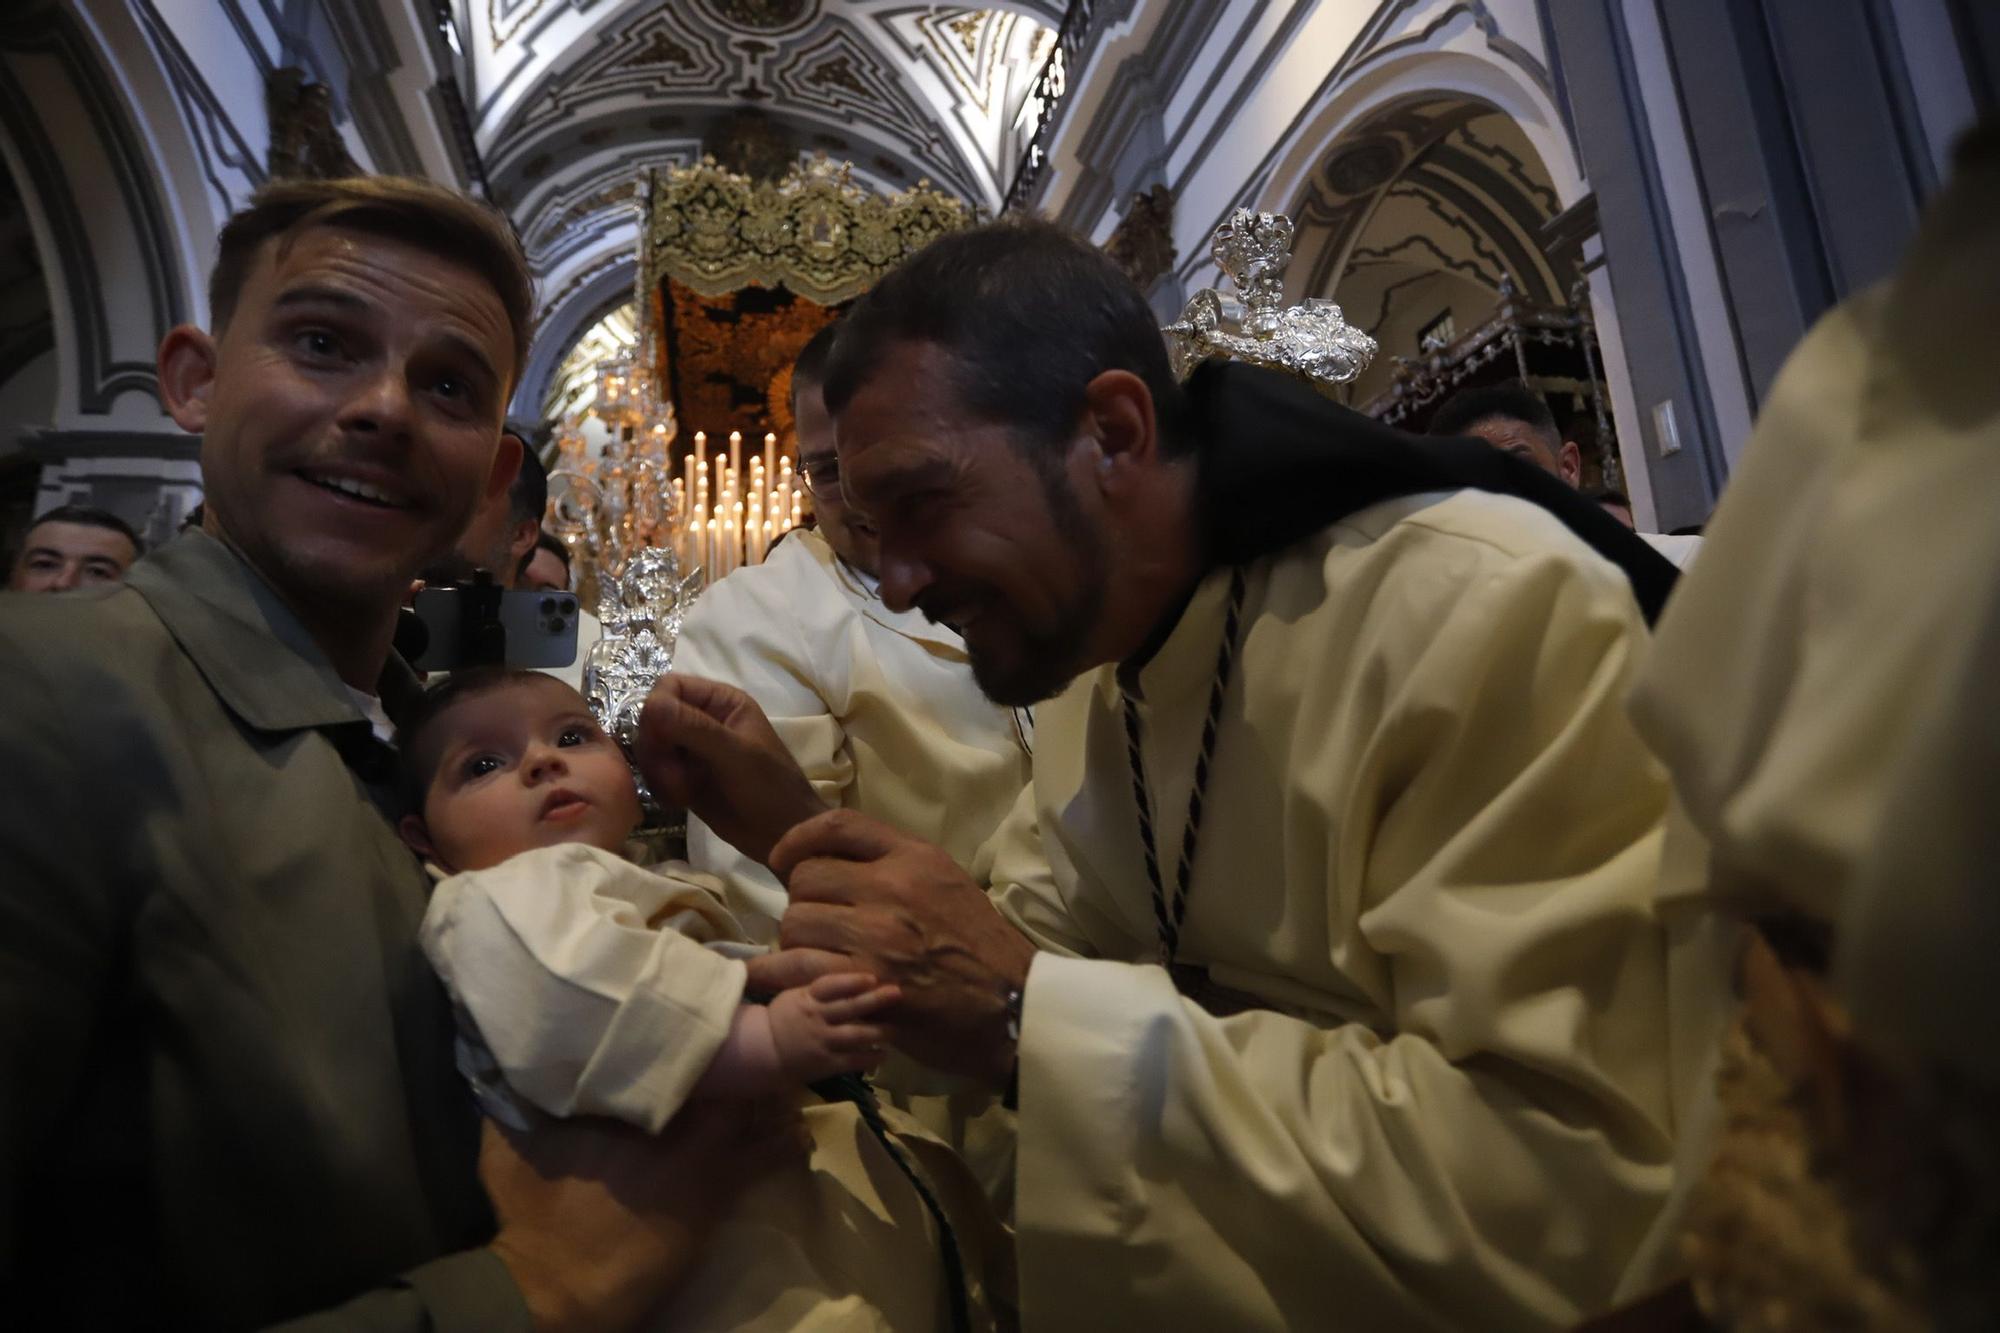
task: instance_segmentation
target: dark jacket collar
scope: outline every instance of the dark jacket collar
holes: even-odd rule
[[[1212,361],[1198,368],[1187,383],[1199,445],[1199,502],[1205,556],[1214,564],[1236,564],[1274,552],[1372,505],[1396,497],[1438,491],[1476,489],[1516,496],[1549,510],[1593,549],[1624,570],[1648,624],[1655,622],[1678,574],[1673,565],[1629,529],[1559,479],[1479,440],[1413,436],[1335,403],[1290,376],[1246,364]]]
[[[206,533],[192,530],[178,537],[132,567],[127,584],[146,601],[225,706],[249,727],[275,732],[368,723],[346,686],[300,621],[269,586],[233,549]],[[378,687],[386,700],[399,698],[410,681],[408,669],[393,656]]]

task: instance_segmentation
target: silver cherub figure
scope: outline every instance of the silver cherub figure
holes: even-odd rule
[[[1222,299],[1214,289],[1199,290],[1186,304],[1180,319],[1164,328],[1177,376],[1185,378],[1207,357],[1221,356],[1279,369],[1301,376],[1323,392],[1357,377],[1378,350],[1375,339],[1346,323],[1338,305],[1316,297],[1294,307],[1282,306],[1283,273],[1290,260],[1294,229],[1287,215],[1237,209],[1214,236],[1211,254],[1239,291],[1244,309],[1239,333],[1222,328]]]
[[[635,734],[640,711],[657,678],[669,669],[681,624],[700,587],[700,569],[683,575],[676,554],[668,548],[648,547],[637,551],[617,575],[602,579],[598,615],[604,634],[586,656],[583,673],[584,695],[592,713],[606,732],[628,745]]]

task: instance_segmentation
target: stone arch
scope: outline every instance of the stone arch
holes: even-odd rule
[[[628,246],[617,259],[587,272],[571,289],[555,294],[543,311],[528,359],[511,401],[509,416],[538,421],[558,370],[579,339],[609,312],[633,300],[639,258]]]
[[[1463,333],[1492,314],[1508,289],[1534,305],[1563,306],[1581,275],[1580,247],[1556,241],[1555,220],[1587,193],[1572,147],[1549,98],[1524,67],[1461,51],[1426,51],[1367,63],[1333,93],[1277,163],[1257,206],[1292,215],[1297,235],[1287,286],[1290,298],[1329,297],[1382,344],[1383,354],[1353,387],[1359,401],[1388,384],[1397,356],[1416,357],[1423,341]]]

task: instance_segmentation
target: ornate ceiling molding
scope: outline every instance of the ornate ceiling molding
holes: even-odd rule
[[[991,9],[928,9],[893,0],[685,0],[672,4],[535,0],[456,0],[470,34],[466,81],[477,93],[476,132],[496,196],[531,242],[556,234],[577,204],[632,175],[631,165],[649,145],[707,143],[717,126],[748,107],[801,148],[853,160],[857,176],[902,188],[926,180],[979,206],[994,208],[1019,152],[1014,124],[1027,85],[1022,60],[1063,7],[1061,0],[1021,0]]]

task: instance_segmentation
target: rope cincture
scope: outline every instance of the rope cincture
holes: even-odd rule
[[[1160,944],[1160,963],[1171,968],[1174,964],[1187,908],[1192,866],[1197,852],[1207,784],[1225,695],[1233,670],[1246,583],[1244,568],[1238,565],[1232,571],[1228,605],[1190,793],[1187,820],[1178,860],[1175,891],[1169,899],[1160,870],[1151,796],[1145,773],[1141,741],[1142,733],[1137,701],[1129,690],[1124,694],[1124,716],[1136,809]]]
[[[920,1203],[938,1229],[940,1255],[943,1266],[952,1333],[972,1333],[969,1286],[957,1233],[944,1207],[924,1177],[920,1168],[904,1153],[882,1115],[874,1087],[864,1075],[848,1073],[810,1085],[826,1101],[845,1101],[854,1104],[868,1130],[916,1193]]]

